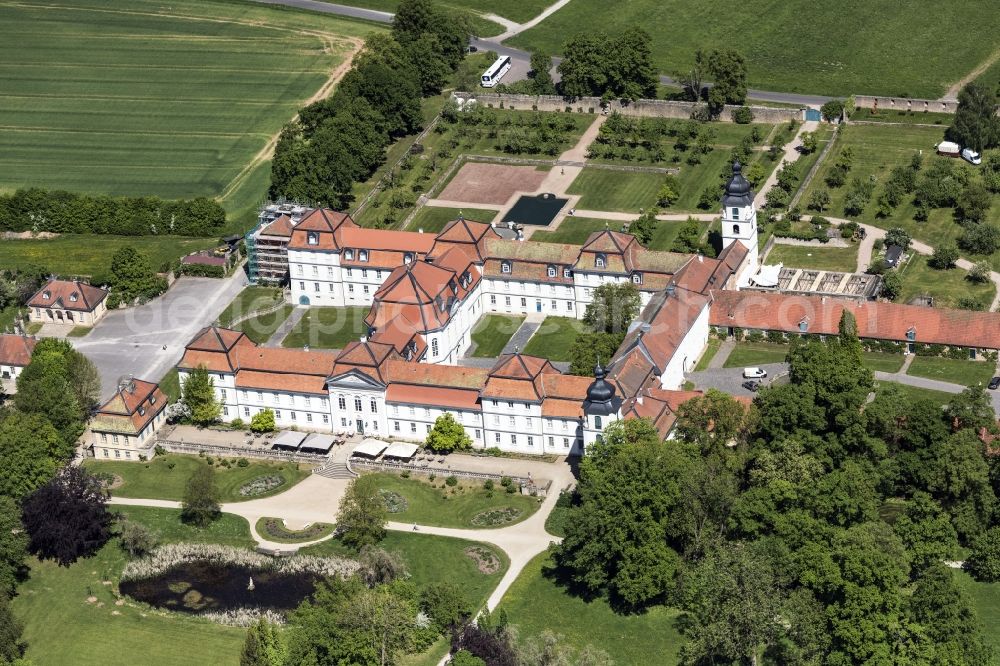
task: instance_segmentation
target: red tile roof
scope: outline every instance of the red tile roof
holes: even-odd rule
[[[479,400],[479,392],[474,389],[443,388],[434,386],[420,386],[409,384],[397,384],[393,383],[386,390],[386,402],[403,403],[450,408],[458,410],[473,411],[479,411],[481,407]]]
[[[201,329],[185,347],[190,350],[224,352],[228,351],[238,344],[254,344],[242,332],[210,325]]]
[[[30,298],[27,304],[30,307],[53,308],[84,312],[92,312],[108,295],[108,291],[75,280],[71,281],[65,280],[52,279]]]
[[[279,237],[289,238],[294,228],[291,218],[288,215],[282,214],[267,225],[261,228],[260,235],[274,236]]]
[[[316,209],[307,214],[292,231],[288,247],[294,249],[337,250],[341,247],[337,232],[342,229],[353,228],[357,226],[349,215],[329,209]],[[313,244],[308,243],[309,232],[315,232],[317,236],[317,242]]]
[[[6,335],[0,335],[0,365],[25,367],[30,363],[32,351],[37,343],[37,339],[18,335]]]
[[[156,383],[134,379],[118,387],[113,397],[99,408],[91,423],[91,429],[100,432],[116,432],[130,434],[136,434],[142,431],[167,404],[167,399]]]
[[[491,225],[460,218],[448,223],[442,231],[437,235],[435,243],[430,252],[433,257],[452,247],[463,247],[469,256],[473,258],[476,263],[483,263],[487,255],[487,244],[490,239],[500,239],[500,236]]]
[[[469,289],[461,287],[458,278],[452,270],[424,262],[411,262],[394,270],[374,295],[374,303],[365,321],[369,326],[377,329],[400,315],[417,325],[416,332],[424,333],[441,329],[450,321],[453,302],[467,296]]]
[[[991,349],[1000,349],[1000,313],[925,307],[873,301],[857,302],[826,297],[743,291],[714,291],[709,323],[716,326],[772,330],[796,333],[801,332],[800,323],[805,322],[807,334],[837,334],[842,311],[850,311],[856,319],[860,337],[907,342],[907,332],[913,330],[914,342]]]
[[[398,360],[388,360],[382,368],[388,382],[420,385],[457,388],[478,389],[482,387],[488,376],[488,370],[479,368],[415,363]]]
[[[373,229],[358,227],[342,227],[337,233],[342,248],[352,248],[374,250],[406,251],[422,254],[429,252],[435,241],[435,235],[415,232]]]

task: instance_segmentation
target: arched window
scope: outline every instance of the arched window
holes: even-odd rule
[[[599,429],[598,430],[602,429],[602,418],[599,416],[595,416],[594,419],[595,429]]]
[[[734,224],[733,227],[733,234],[737,234],[737,236],[740,232],[740,228],[738,224]]]

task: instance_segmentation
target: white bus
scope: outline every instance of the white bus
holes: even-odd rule
[[[501,56],[482,74],[481,86],[489,88],[495,86],[511,67],[511,60],[510,56]]]

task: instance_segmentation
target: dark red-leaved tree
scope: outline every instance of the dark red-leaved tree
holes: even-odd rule
[[[106,507],[106,498],[99,480],[81,468],[71,465],[64,468],[51,480],[26,497],[23,503],[22,521],[29,536],[28,550],[42,559],[55,559],[60,565],[68,566],[79,558],[92,554],[107,542],[110,536],[111,516]]]

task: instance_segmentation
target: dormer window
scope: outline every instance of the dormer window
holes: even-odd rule
[[[414,258],[414,254],[411,252],[408,252],[404,253],[403,261],[407,264],[412,262]]]
[[[571,276],[571,270],[568,268],[564,268],[563,271],[563,277],[566,278],[570,278]]]
[[[911,342],[915,341],[916,331],[914,327],[912,327],[906,331],[906,339]]]
[[[501,261],[501,272],[505,274],[511,274],[511,263],[508,261]]]
[[[452,294],[457,295],[458,287],[456,283],[452,282],[451,285]]]
[[[552,278],[556,277],[556,270],[555,266],[549,265],[547,269],[547,273],[548,277]]]
[[[145,408],[141,406],[140,406],[138,410],[138,412],[140,416],[144,416],[145,412]]]
[[[606,255],[602,253],[597,253],[595,260],[595,266],[598,268],[605,268],[607,263]]]
[[[312,245],[318,245],[318,233],[311,231],[307,233],[307,244]]]
[[[79,294],[76,292],[72,292],[70,295],[70,300],[71,302],[75,302],[79,300]]]
[[[807,318],[803,318],[799,323],[799,330],[801,333],[805,333],[808,329],[808,320]]]
[[[368,251],[366,250],[359,250],[358,255],[358,257],[359,261],[366,262],[368,261]]]
[[[155,395],[151,395],[149,399],[150,404],[155,404],[156,400],[156,399]]]
[[[42,293],[43,299],[47,299],[46,300],[51,298],[51,292],[47,290]]]
[[[638,273],[634,274],[633,273],[632,279],[635,284],[642,284],[642,275]]]
[[[344,259],[347,260],[353,260],[354,254],[353,250],[351,249],[345,249],[344,252]]]

